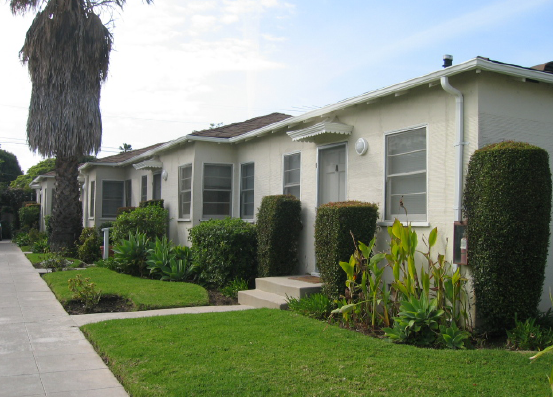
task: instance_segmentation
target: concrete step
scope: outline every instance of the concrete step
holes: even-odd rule
[[[287,309],[287,303],[285,297],[272,293],[264,291],[257,289],[253,290],[239,291],[238,294],[238,301],[240,305],[245,305],[252,306],[258,308],[271,308],[284,310]]]
[[[322,285],[321,283],[312,283],[290,278],[293,276],[287,276],[283,277],[276,277],[256,278],[256,289],[282,296],[283,297],[293,297],[297,299],[300,299],[310,294],[320,292]]]

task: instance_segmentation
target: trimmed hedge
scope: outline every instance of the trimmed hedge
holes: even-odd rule
[[[257,242],[255,226],[236,218],[227,218],[222,220],[209,220],[189,229],[189,239],[192,243],[192,251],[195,263],[200,266],[200,274],[199,279],[200,283],[219,288],[223,287],[235,278],[241,278],[250,281],[254,279],[256,271]]]
[[[258,276],[263,277],[289,275],[296,271],[298,263],[298,250],[300,233],[302,229],[301,216],[301,202],[294,196],[288,195],[263,196],[257,217],[257,233],[258,247],[257,251],[258,267]]]
[[[353,233],[356,242],[361,241],[367,245],[372,239],[376,230],[376,222],[378,218],[378,208],[376,204],[357,201],[348,201],[344,202],[328,203],[320,206],[317,210],[315,229],[315,252],[317,264],[322,282],[324,283],[322,292],[332,299],[336,298],[345,291],[346,274],[339,265],[339,261],[348,261],[355,248],[351,233]]]
[[[155,241],[155,237],[161,238],[166,235],[168,216],[168,210],[156,205],[137,208],[130,212],[121,213],[113,223],[113,241],[117,243],[122,239],[128,239],[129,234],[144,233],[151,241]]]
[[[535,316],[540,302],[549,242],[552,187],[548,153],[543,149],[524,143],[508,141],[487,146],[475,152],[469,162],[463,205],[467,220],[468,262],[472,269],[476,304],[477,323],[479,331],[491,334],[503,333],[514,326],[515,313],[520,321]]]
[[[29,203],[19,209],[18,213],[21,227],[26,230],[34,228],[38,229],[39,225],[40,215],[40,204],[32,202],[34,203]]]

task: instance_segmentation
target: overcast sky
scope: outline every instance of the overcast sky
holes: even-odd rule
[[[115,43],[108,80],[102,88],[103,144],[99,157],[115,154],[122,143],[130,143],[134,149],[171,140],[195,130],[208,128],[210,123],[231,123],[274,112],[296,115],[346,98],[432,72],[441,68],[443,54],[453,54],[455,64],[480,56],[528,67],[553,60],[553,41],[550,34],[553,23],[553,0],[446,1],[300,0],[157,0],[152,6],[133,0],[129,0],[124,10],[115,14],[112,29]],[[26,144],[25,128],[31,87],[26,68],[19,62],[18,54],[33,16],[13,16],[5,2],[0,9],[0,147],[15,154],[24,170],[40,161],[41,157],[30,152]]]

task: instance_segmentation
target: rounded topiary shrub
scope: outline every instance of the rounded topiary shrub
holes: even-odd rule
[[[336,298],[345,291],[346,274],[339,265],[339,261],[348,261],[355,249],[352,233],[356,240],[368,244],[374,236],[376,229],[376,222],[378,218],[378,208],[376,204],[357,201],[347,201],[345,202],[328,203],[320,206],[317,210],[315,229],[315,252],[317,264],[323,284],[323,293],[331,298]]]
[[[194,260],[200,269],[199,281],[209,286],[220,288],[237,278],[241,278],[249,281],[254,279],[256,275],[256,256],[257,242],[255,226],[236,218],[228,218],[220,220],[209,220],[189,229],[189,239],[192,244],[191,248]]]
[[[83,229],[79,238],[77,249],[77,254],[79,259],[86,263],[90,264],[99,259],[100,259],[100,247],[102,244],[102,240],[95,227],[88,227]]]
[[[464,212],[467,219],[468,263],[472,269],[476,306],[477,325],[480,331],[493,334],[502,333],[514,326],[515,313],[520,321],[536,315],[541,296],[549,242],[552,189],[548,153],[543,149],[524,143],[508,141],[487,146],[474,152],[469,163],[464,196]]]
[[[257,234],[258,246],[257,250],[258,268],[258,277],[265,277],[295,274],[298,263],[298,256],[299,236],[302,228],[301,217],[301,202],[293,195],[274,195],[263,197],[257,216]]]
[[[126,212],[119,214],[113,224],[113,228],[112,233],[114,242],[118,242],[122,239],[128,239],[129,234],[144,233],[151,241],[155,241],[156,237],[161,238],[166,235],[168,216],[168,210],[156,205],[137,208],[130,212]]]

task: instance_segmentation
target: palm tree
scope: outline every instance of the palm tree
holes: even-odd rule
[[[122,9],[126,0],[10,0],[10,6],[13,14],[22,14],[31,10],[36,11],[36,15],[27,33],[20,55],[22,62],[27,64],[32,83],[32,89],[27,126],[27,137],[30,148],[45,157],[56,157],[56,179],[54,205],[51,218],[52,234],[50,238],[51,248],[56,251],[73,247],[82,230],[82,207],[79,199],[78,158],[83,155],[98,152],[101,144],[102,124],[99,105],[101,85],[107,77],[110,53],[112,46],[112,34],[98,16],[101,7]]]

